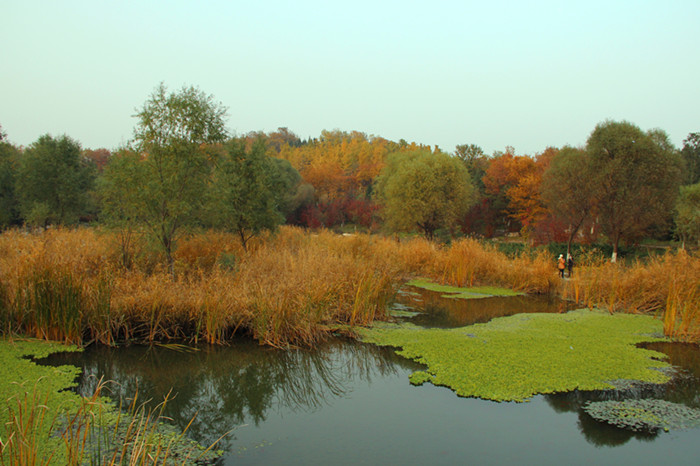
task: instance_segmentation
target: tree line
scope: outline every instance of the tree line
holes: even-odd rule
[[[129,247],[136,231],[145,231],[160,248],[172,270],[176,240],[191,227],[218,228],[237,234],[244,245],[255,235],[284,223],[313,227],[341,228],[348,225],[372,231],[405,232],[418,231],[430,239],[438,235],[478,235],[486,237],[518,232],[532,242],[589,241],[603,237],[612,245],[614,259],[621,243],[632,243],[648,237],[669,238],[674,235],[685,243],[700,241],[700,133],[690,133],[678,151],[663,130],[644,131],[627,121],[604,121],[593,129],[584,147],[549,148],[535,155],[517,155],[511,146],[489,156],[476,144],[458,145],[453,153],[403,140],[396,142],[358,132],[324,131],[319,138],[303,140],[285,127],[269,133],[255,132],[234,138],[225,129],[227,108],[194,86],[171,92],[161,83],[137,112],[133,140],[117,150],[85,150],[71,137],[44,135],[25,149],[10,144],[0,127],[0,226],[23,225],[33,227],[98,222],[119,231],[125,266],[130,266]]]

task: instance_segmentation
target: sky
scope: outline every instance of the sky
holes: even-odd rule
[[[513,146],[517,154],[534,155],[551,146],[584,145],[595,125],[606,120],[628,120],[644,130],[662,128],[678,148],[690,132],[700,132],[700,31],[700,1],[409,1],[208,1],[0,0],[0,124],[12,143],[26,147],[44,134],[71,136],[85,148],[117,149],[133,138],[134,116],[161,81],[172,91],[194,85],[228,108],[227,127],[235,135],[287,127],[303,139],[319,137],[323,130],[358,131],[396,141],[402,139],[453,151],[458,144],[478,144],[488,154]]]

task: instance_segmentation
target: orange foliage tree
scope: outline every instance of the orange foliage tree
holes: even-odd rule
[[[486,194],[492,197],[494,207],[500,210],[508,218],[515,220],[523,233],[527,235],[533,232],[538,223],[547,217],[548,211],[541,199],[540,190],[543,175],[558,150],[554,148],[549,148],[536,157],[522,156],[515,155],[512,147],[508,147],[505,153],[499,154],[492,158],[483,179]],[[510,223],[506,221],[506,226]]]
[[[315,196],[313,204],[307,205],[293,222],[308,226],[317,227],[321,226],[330,227],[348,222],[367,226],[371,224],[372,213],[377,208],[371,197],[374,181],[385,165],[387,155],[394,152],[419,149],[425,147],[414,143],[410,144],[404,141],[394,142],[379,137],[369,136],[361,132],[323,131],[320,138],[302,142],[296,135],[285,128],[281,128],[276,132],[266,135],[269,155],[289,161],[294,168],[298,170],[304,180],[315,188]],[[259,137],[261,133],[254,133],[251,137]]]

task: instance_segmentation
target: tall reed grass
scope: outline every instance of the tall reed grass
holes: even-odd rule
[[[696,341],[700,338],[700,260],[689,255],[683,250],[649,258],[644,262],[637,261],[631,264],[599,263],[577,269],[574,279],[568,281],[562,289],[563,296],[585,306],[604,308],[611,312],[625,312],[655,315],[664,320],[664,334],[681,340]]]
[[[271,346],[310,345],[346,325],[367,325],[375,319],[386,319],[386,306],[404,281],[417,275],[455,286],[499,285],[530,293],[560,294],[581,304],[619,311],[666,314],[668,334],[690,338],[697,334],[699,260],[679,252],[628,266],[597,262],[577,268],[574,279],[562,281],[557,277],[553,258],[545,252],[531,252],[510,258],[490,245],[471,239],[461,239],[446,247],[420,238],[398,241],[392,238],[362,234],[343,236],[326,231],[312,232],[285,226],[276,233],[252,239],[245,250],[236,236],[214,231],[198,233],[181,241],[175,255],[175,274],[170,273],[146,243],[137,243],[131,267],[125,267],[114,234],[87,228],[74,230],[56,229],[33,235],[15,229],[0,234],[0,323],[3,332],[19,332],[43,338],[79,343],[95,341],[111,345],[121,341],[147,341],[187,340],[222,344],[236,333],[245,332]]]
[[[51,406],[48,393],[43,393],[35,387],[7,400],[0,410],[7,413],[7,419],[4,423],[4,438],[0,439],[0,465],[25,466],[62,464],[76,466],[85,464],[118,465],[194,464],[199,459],[213,459],[212,450],[218,441],[206,448],[198,448],[184,437],[188,427],[181,433],[163,428],[163,422],[168,420],[163,413],[170,396],[154,407],[149,409],[135,395],[124,412],[118,411],[101,396],[107,384],[100,379],[92,396],[81,398],[77,408],[70,411],[57,406]]]

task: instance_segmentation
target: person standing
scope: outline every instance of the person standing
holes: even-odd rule
[[[572,277],[574,262],[572,255],[569,253],[567,253],[567,259],[566,264],[568,273],[568,277],[571,278]]]
[[[558,258],[557,265],[559,272],[559,274],[560,278],[564,278],[564,272],[566,267],[566,263],[563,254],[560,254]]]

